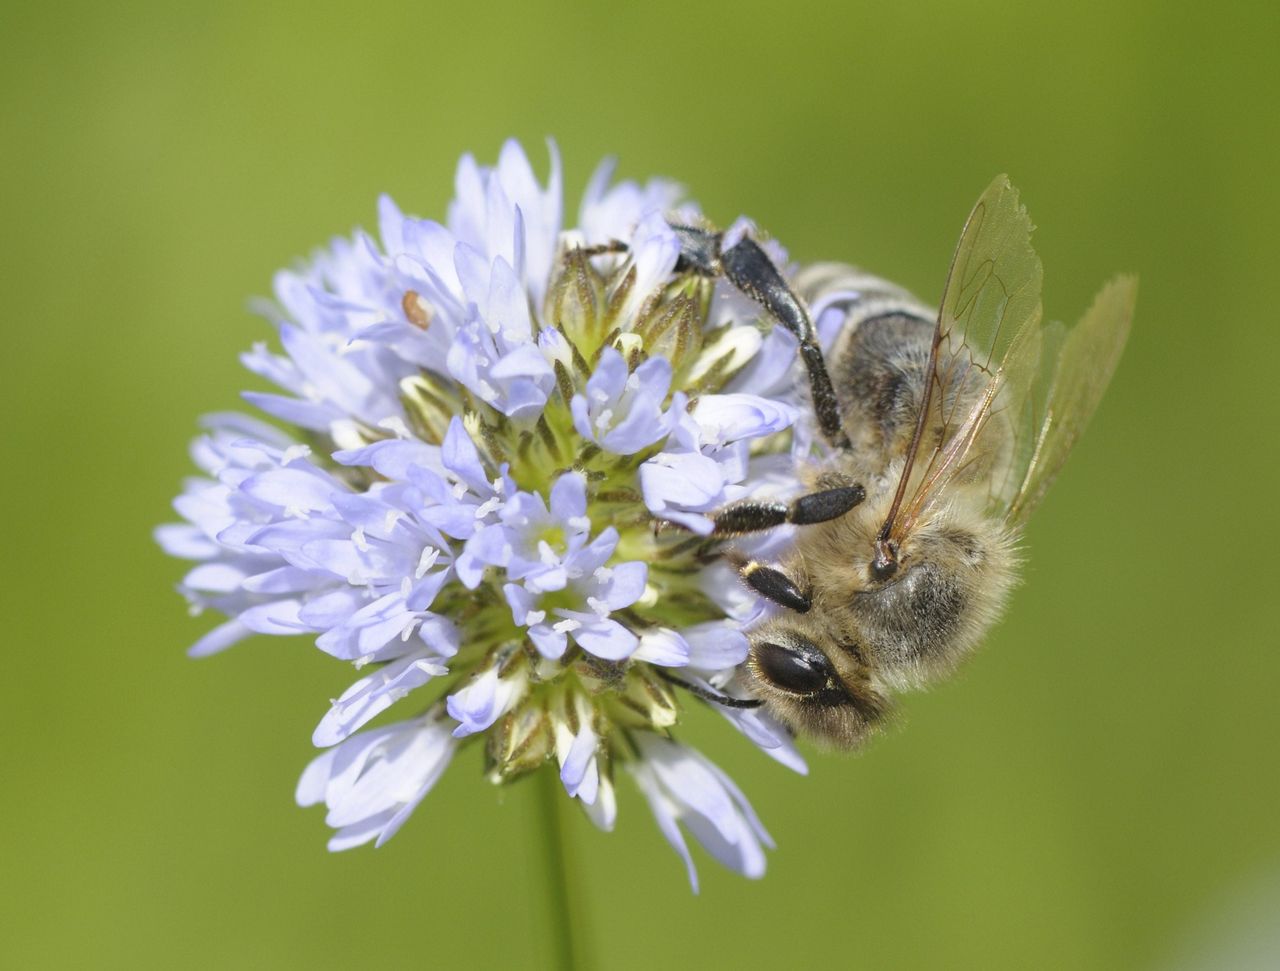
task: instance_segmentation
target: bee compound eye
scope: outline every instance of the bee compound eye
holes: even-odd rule
[[[757,670],[769,682],[779,689],[798,695],[813,695],[826,687],[831,673],[830,663],[817,649],[803,650],[766,642],[756,645],[753,652]]]

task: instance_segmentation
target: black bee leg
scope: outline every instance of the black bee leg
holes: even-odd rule
[[[745,237],[727,250],[720,250],[723,235],[696,228],[672,224],[672,228],[681,241],[681,253],[675,269],[705,276],[723,275],[742,293],[763,306],[770,315],[795,335],[800,343],[800,354],[808,372],[814,411],[822,437],[834,448],[847,452],[851,446],[843,425],[838,402],[818,343],[814,326],[807,310],[761,247],[751,237]]]
[[[720,262],[720,245],[722,234],[695,227],[673,224],[668,224],[681,243],[681,251],[676,264],[676,272],[691,272],[701,276],[714,277],[722,275],[723,271]]]
[[[738,564],[739,574],[743,580],[752,590],[771,601],[799,613],[805,613],[811,608],[812,603],[809,595],[803,591],[784,573],[775,567],[762,564],[756,561],[745,561]]]
[[[802,496],[790,502],[745,500],[722,508],[712,516],[714,524],[713,536],[737,535],[761,531],[786,523],[807,525],[829,521],[842,516],[864,500],[865,492],[861,485],[853,485],[829,489]]]
[[[832,447],[846,452],[852,447],[844,428],[839,406],[816,336],[816,331],[807,310],[759,245],[749,237],[745,237],[721,255],[721,263],[726,277],[741,291],[764,306],[774,318],[794,334],[800,342],[800,354],[808,372],[814,413],[822,436]]]
[[[607,254],[614,254],[626,252],[629,248],[627,243],[614,239],[606,243],[583,247],[578,247],[578,251],[584,256],[589,258]]]
[[[653,670],[662,678],[672,684],[683,688],[702,699],[727,708],[747,709],[760,707],[763,703],[757,699],[740,699],[712,691],[671,674],[667,669],[656,666]]]

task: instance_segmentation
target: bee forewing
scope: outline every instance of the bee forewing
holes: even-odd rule
[[[963,367],[971,362],[993,374],[1002,362],[1025,323],[1039,316],[1043,267],[1029,240],[1034,227],[1007,175],[1000,175],[990,185],[971,211],[954,255],[940,307],[938,327],[944,343],[938,358],[939,374],[944,374],[953,366]]]
[[[998,176],[970,212],[954,256],[939,311],[932,360],[932,372],[916,433],[884,534],[900,539],[911,529],[925,508],[966,465],[966,460],[994,415],[1012,408],[1014,414],[1025,408],[1039,358],[1042,266],[1029,240],[1034,227],[1007,176]]]

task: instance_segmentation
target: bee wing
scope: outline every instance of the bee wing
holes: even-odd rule
[[[881,538],[899,541],[913,527],[931,500],[978,458],[1001,465],[1000,479],[1015,459],[974,449],[995,416],[1006,423],[1027,410],[1041,351],[1041,263],[1030,242],[1033,225],[1006,175],[997,177],[980,198],[968,218],[954,256],[939,311],[930,361],[930,375],[912,444]]]
[[[1040,370],[1046,393],[1030,415],[1031,420],[1023,425],[1034,434],[1026,434],[1025,460],[1012,462],[1008,480],[1018,485],[1007,501],[1007,518],[1016,523],[1024,523],[1052,482],[1097,407],[1115,369],[1129,332],[1137,294],[1137,278],[1119,275],[1104,286],[1077,325],[1054,347],[1046,347]]]

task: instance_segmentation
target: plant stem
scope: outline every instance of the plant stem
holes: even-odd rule
[[[575,940],[575,922],[572,907],[567,840],[561,816],[562,804],[567,800],[553,763],[539,770],[540,782],[537,843],[544,847],[544,886],[538,888],[538,892],[547,899],[553,966],[564,971],[573,971],[578,967],[579,949]]]

